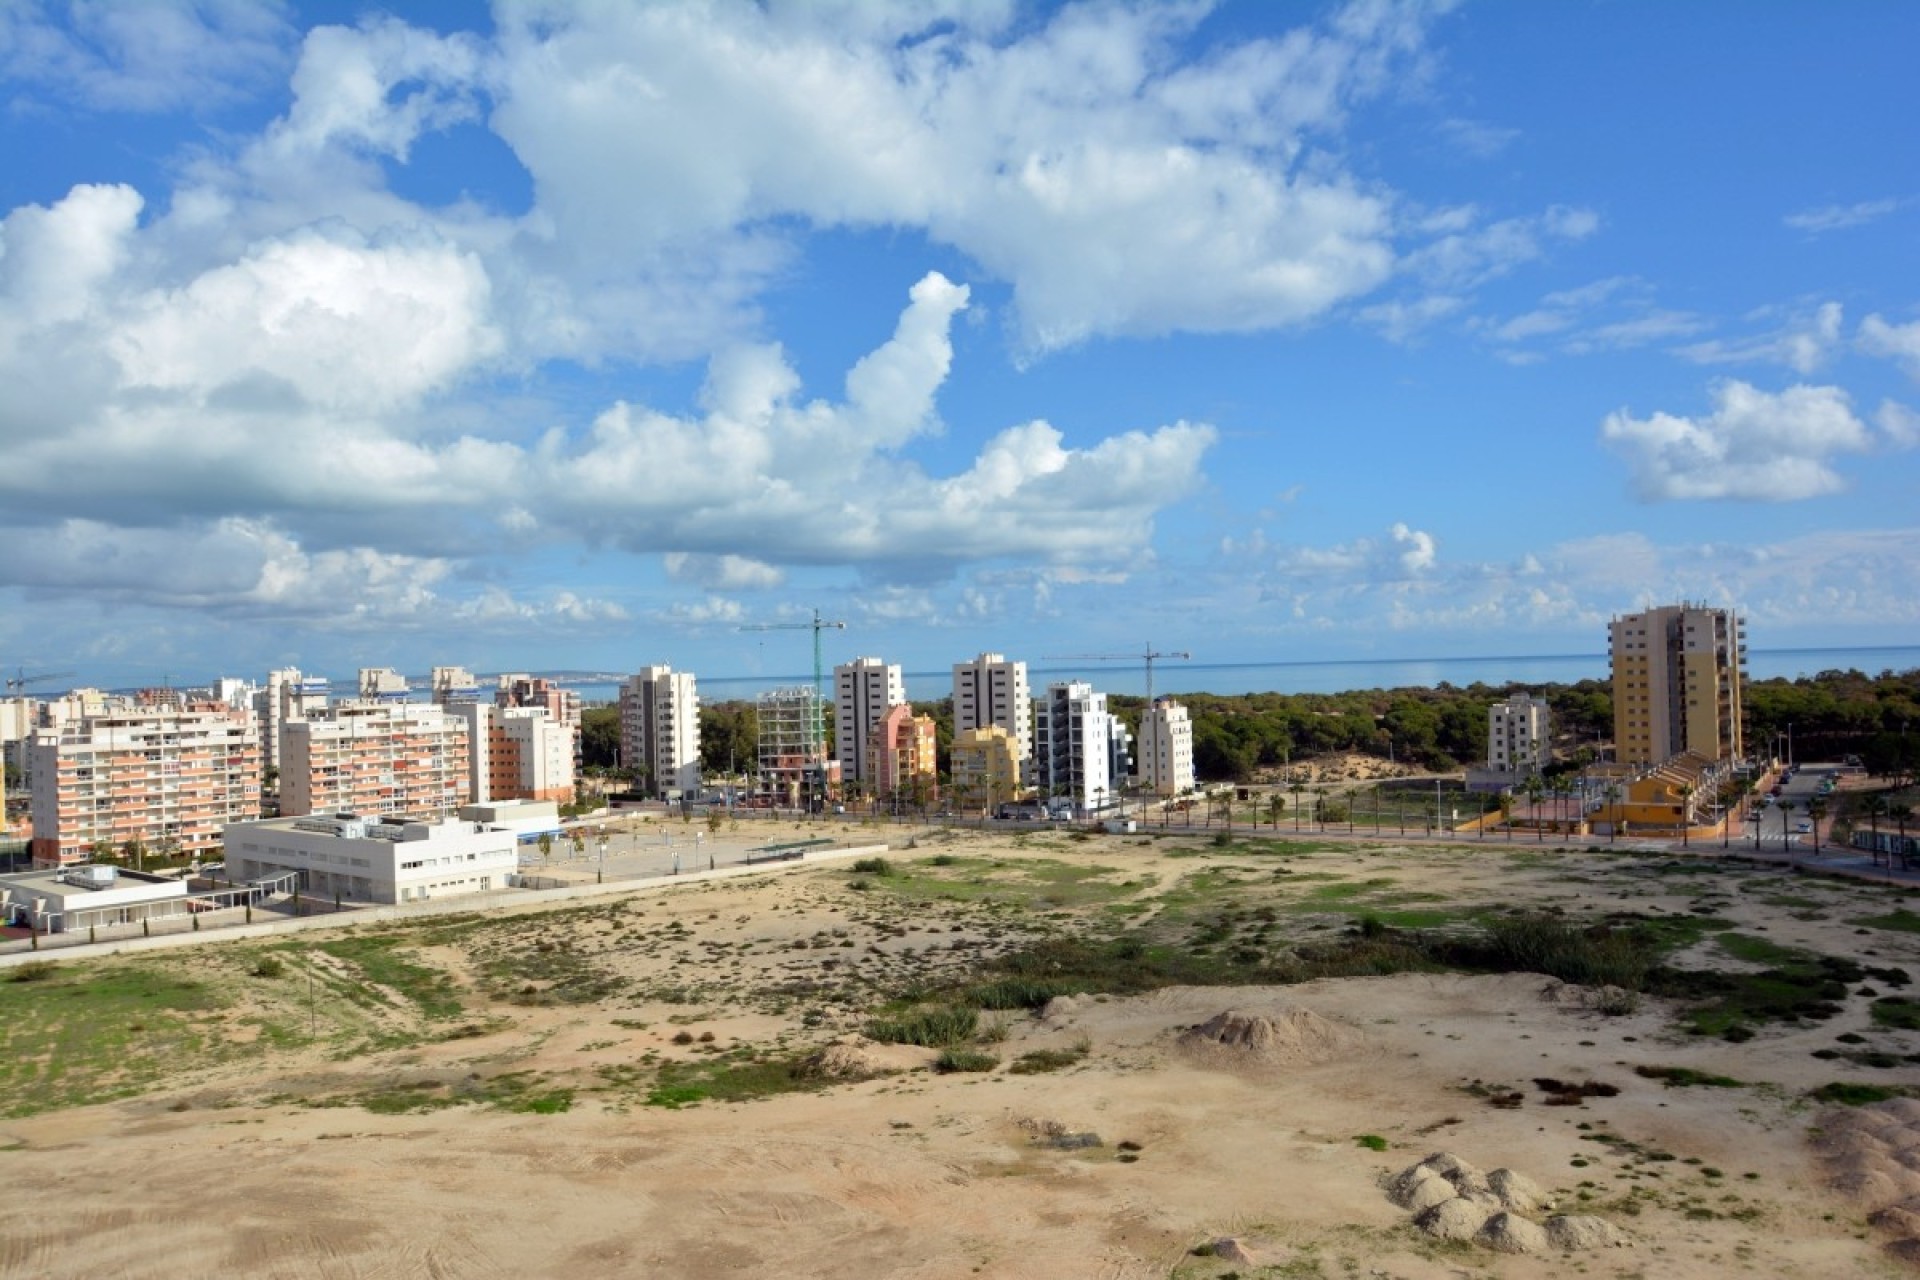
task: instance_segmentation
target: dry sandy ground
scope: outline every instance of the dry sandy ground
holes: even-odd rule
[[[1083,998],[1057,1017],[1015,1017],[999,1055],[1087,1045],[1085,1060],[1055,1074],[936,1075],[924,1069],[760,1101],[661,1110],[622,1094],[585,1093],[562,1115],[514,1114],[471,1106],[405,1116],[262,1100],[421,1073],[513,1066],[568,1080],[651,1051],[673,1057],[678,1029],[714,1030],[718,1042],[824,1041],[860,1025],[859,1010],[837,1005],[812,1027],[749,999],[535,1008],[497,1004],[492,1034],[344,1061],[297,1051],[227,1071],[201,1072],[139,1099],[0,1122],[0,1274],[11,1276],[489,1277],[598,1276],[966,1277],[1379,1276],[1907,1276],[1859,1205],[1828,1189],[1808,1141],[1821,1116],[1803,1092],[1846,1073],[1809,1055],[1861,1015],[1735,1045],[1675,1035],[1666,1009],[1604,1018],[1539,976],[1400,975],[1276,988],[1172,989],[1134,998]],[[758,984],[825,962],[904,965],[940,946],[951,965],[993,936],[985,908],[940,903],[889,915],[836,869],[771,882],[678,889],[635,903],[650,932],[681,921],[687,942],[625,957],[630,972],[655,978],[700,967],[711,981]],[[1706,898],[1784,943],[1849,951],[1858,891],[1753,872],[1695,877],[1643,874],[1633,862],[1572,854],[1525,863],[1488,850],[1319,854],[1291,865],[1460,898],[1679,911]],[[1438,1149],[1531,1175],[1566,1209],[1606,1216],[1634,1240],[1623,1250],[1513,1257],[1427,1240],[1383,1194],[1382,1179]],[[1228,1008],[1273,1015],[1308,1009],[1349,1033],[1333,1055],[1193,1056],[1175,1043],[1178,1033]],[[1271,880],[1257,859],[1166,858],[1170,845],[1033,846],[967,846],[961,852],[1096,862],[1171,891],[1196,872],[1223,865]],[[1633,1064],[1698,1067],[1766,1087],[1674,1089],[1632,1073]],[[1620,1092],[1572,1107],[1545,1107],[1532,1077],[1608,1082]],[[1192,1255],[1195,1244],[1229,1234],[1247,1241],[1253,1265]],[[1880,964],[1916,962],[1915,934],[1873,936]],[[1100,1147],[1059,1151],[1035,1139],[1046,1128],[1099,1134]],[[1517,1109],[1489,1107],[1474,1085],[1523,1092]],[[840,927],[856,947],[793,948]],[[1788,893],[1826,908],[1791,911],[1762,901]],[[1906,1069],[1866,1074],[1879,1083],[1915,1081]]]

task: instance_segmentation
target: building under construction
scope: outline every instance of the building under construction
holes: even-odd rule
[[[795,686],[766,692],[757,701],[758,736],[757,757],[759,794],[770,797],[778,805],[799,806],[825,794],[831,781],[825,747],[821,699],[813,687]]]

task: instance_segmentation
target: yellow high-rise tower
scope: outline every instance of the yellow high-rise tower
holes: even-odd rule
[[[1610,624],[1610,652],[1617,760],[1625,764],[1652,765],[1689,751],[1711,760],[1731,759],[1743,755],[1744,624],[1732,610],[1681,603],[1614,619]]]

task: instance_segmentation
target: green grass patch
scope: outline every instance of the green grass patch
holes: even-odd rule
[[[648,1105],[676,1108],[695,1101],[742,1102],[822,1088],[832,1081],[807,1072],[800,1057],[743,1053],[720,1060],[662,1064],[646,1099]]]
[[[20,1116],[136,1095],[176,1075],[184,1064],[210,1065],[259,1055],[268,1043],[236,1043],[227,1035],[220,1016],[231,1004],[204,958],[58,966],[30,980],[0,983],[0,1115]]]
[[[1909,1030],[1920,1030],[1920,1001],[1905,997],[1894,996],[1877,999],[1870,1005],[1870,1015],[1875,1025],[1892,1029]]]
[[[1385,1138],[1374,1134],[1356,1135],[1354,1140],[1358,1146],[1376,1152],[1382,1152],[1388,1149],[1389,1144]]]
[[[465,1011],[451,977],[418,961],[413,952],[418,942],[402,933],[384,932],[331,938],[316,944],[317,949],[357,967],[366,985],[347,987],[344,992],[357,1003],[392,1005],[384,993],[373,988],[382,988],[413,1004],[428,1019],[450,1019],[460,1017]]]
[[[878,1018],[868,1023],[865,1033],[869,1038],[884,1043],[907,1044],[935,1048],[957,1045],[972,1040],[978,1031],[978,1009],[963,1005],[949,1005],[915,1009],[890,1018]]]
[[[999,1065],[999,1060],[995,1055],[977,1050],[957,1046],[944,1049],[933,1063],[933,1070],[942,1073],[964,1073],[989,1072]]]
[[[1691,1068],[1641,1065],[1634,1068],[1635,1073],[1643,1078],[1660,1080],[1668,1088],[1692,1087],[1735,1088],[1747,1087],[1744,1082],[1730,1077],[1702,1072]]]
[[[1085,1060],[1090,1051],[1090,1045],[1084,1041],[1072,1047],[1064,1049],[1038,1049],[1021,1054],[1008,1066],[1011,1074],[1041,1074],[1061,1070],[1075,1065]]]
[[[1856,926],[1888,931],[1911,933],[1920,933],[1920,913],[1916,913],[1903,908],[1899,908],[1888,914],[1854,919],[1849,922]]]
[[[1808,1096],[1817,1101],[1857,1107],[1869,1105],[1898,1097],[1911,1096],[1912,1091],[1904,1087],[1842,1082],[1832,1082],[1813,1090]]]

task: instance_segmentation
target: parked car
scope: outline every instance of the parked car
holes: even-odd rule
[[[1796,826],[1796,832],[1805,833],[1812,831],[1812,823],[1808,820],[1800,820]]]

